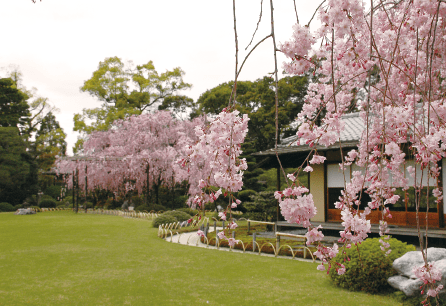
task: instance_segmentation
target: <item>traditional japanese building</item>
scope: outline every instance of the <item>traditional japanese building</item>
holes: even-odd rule
[[[312,220],[318,222],[331,222],[336,223],[341,222],[340,210],[335,208],[334,203],[338,201],[341,191],[344,187],[344,182],[350,181],[352,171],[364,171],[360,167],[354,164],[346,169],[343,173],[338,166],[341,161],[341,149],[344,155],[351,149],[356,149],[365,126],[358,112],[342,116],[345,127],[340,137],[340,141],[328,147],[322,146],[316,146],[318,154],[326,157],[325,164],[312,165],[313,171],[308,173],[309,188],[314,200],[318,213]],[[440,204],[436,202],[432,192],[437,184],[436,180],[427,177],[427,171],[423,171],[424,177],[417,177],[417,182],[422,182],[423,186],[420,206],[420,224],[424,226],[426,218],[426,194],[429,188],[429,208],[428,217],[429,227],[440,228],[445,228],[446,196]],[[415,197],[415,189],[411,187],[406,191],[396,189],[401,199],[394,205],[388,205],[391,212],[392,218],[387,220],[389,224],[405,226],[416,226]],[[282,143],[278,146],[277,153],[283,168],[295,168],[300,167],[311,151],[309,146],[300,142],[296,135],[282,140]],[[254,153],[260,162],[262,168],[279,168],[275,150],[270,150]],[[409,153],[408,144],[403,144],[403,149],[406,153],[406,167],[416,165]],[[375,224],[379,223],[380,212],[375,210],[370,215],[371,222]],[[445,191],[446,171],[441,172],[438,183]],[[364,208],[370,200],[368,193],[363,193],[360,208]],[[409,185],[414,185],[414,180],[406,171],[405,175],[409,180]],[[441,168],[446,169],[446,160],[443,158]],[[277,179],[280,180],[279,170]]]

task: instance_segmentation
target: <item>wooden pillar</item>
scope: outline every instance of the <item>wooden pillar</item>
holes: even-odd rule
[[[72,193],[73,207],[73,211],[75,207],[75,171],[73,171],[72,180]]]
[[[148,162],[146,170],[147,179],[146,177],[146,204],[148,207],[149,203],[149,172],[150,166]]]
[[[445,227],[444,214],[444,200],[443,200],[438,203],[437,204],[437,209],[439,225],[439,228],[443,228]],[[443,161],[440,161],[438,166],[440,167],[440,173],[438,177],[438,186],[440,186],[440,189],[443,193],[443,198],[445,190],[443,184],[444,184],[443,175]]]
[[[87,170],[88,169],[86,164],[85,169],[85,212],[87,212],[87,202],[88,186]]]
[[[78,206],[79,202],[79,171],[80,170],[76,169],[76,213],[78,213],[79,205]]]
[[[279,191],[280,191],[281,182],[280,181],[280,165],[278,165],[277,168],[277,185],[276,190]],[[277,217],[276,215],[277,219],[276,218],[277,222],[279,221],[279,217],[280,211],[279,201],[277,199]]]

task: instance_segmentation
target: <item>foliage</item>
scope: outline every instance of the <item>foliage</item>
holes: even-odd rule
[[[15,210],[14,206],[13,206],[10,204],[6,202],[2,202],[1,204],[0,202],[0,212],[10,212]]]
[[[62,187],[58,185],[50,185],[44,190],[44,194],[51,196],[54,199],[56,199],[61,197],[61,191]],[[65,198],[67,198],[66,196]]]
[[[41,208],[38,206],[33,206],[29,207],[32,208],[37,212],[41,212]]]
[[[144,198],[141,196],[132,196],[132,203],[135,208],[139,206],[144,205]]]
[[[47,194],[43,194],[40,199],[41,200],[50,200],[55,201],[55,200],[52,196]]]
[[[135,211],[141,211],[139,212],[145,211],[149,212],[149,206],[145,204],[143,204],[135,207]]]
[[[31,114],[30,113],[29,106],[27,102],[28,96],[18,88],[11,78],[0,78],[0,110],[1,114],[0,119],[0,127],[23,127],[26,123]]]
[[[259,221],[275,221],[277,217],[277,201],[274,196],[274,192],[268,191],[263,191],[265,192],[260,192],[252,196],[250,201],[246,202],[242,204],[245,210],[246,208],[246,213],[251,219]]]
[[[156,105],[159,109],[170,110],[175,112],[192,106],[192,99],[177,94],[180,90],[189,89],[191,85],[183,81],[184,72],[178,67],[160,74],[156,71],[152,61],[135,67],[130,63],[126,66],[119,57],[110,57],[99,63],[98,69],[94,71],[92,77],[84,83],[80,90],[89,93],[103,103],[102,107],[93,109],[84,109],[82,114],[75,114],[74,119],[75,126],[74,130],[83,133],[76,146],[76,150],[80,149],[82,142],[82,137],[94,131],[104,131],[110,128],[116,119],[125,119],[132,115],[139,115],[146,111],[153,110]]]
[[[167,215],[172,216],[175,218],[176,218],[177,222],[182,222],[187,220],[191,218],[191,215],[183,211],[174,210],[172,211],[168,211],[163,213],[163,215]]]
[[[198,214],[198,210],[189,208],[190,207],[182,207],[184,208],[179,208],[175,210],[177,211],[181,211],[186,213],[190,215],[190,216],[194,216]]]
[[[0,198],[10,203],[15,204],[22,203],[24,199],[37,191],[37,166],[30,155],[27,151],[26,144],[20,135],[17,127],[0,127]]]
[[[40,124],[40,127],[37,131],[35,137],[35,141],[32,145],[32,151],[41,172],[50,172],[53,167],[57,157],[60,156],[64,156],[66,153],[67,144],[65,140],[66,135],[60,125],[51,111],[50,110],[43,118]],[[52,184],[54,176],[50,175],[43,175],[42,173],[40,180],[43,181],[40,186]],[[60,197],[59,193],[55,198]]]
[[[44,199],[39,202],[39,207],[42,208],[55,208],[57,205],[56,201],[52,199]]]
[[[148,211],[150,212],[151,211],[159,212],[163,211],[167,211],[167,208],[165,206],[158,204],[150,204],[149,207]]]
[[[249,190],[243,190],[238,192],[237,195],[238,199],[239,199],[243,202],[248,202],[250,201],[252,196],[256,195],[258,193],[254,190]]]
[[[339,266],[333,265],[328,273],[334,284],[352,291],[363,291],[371,293],[379,293],[388,290],[389,286],[387,282],[388,278],[397,273],[392,267],[393,261],[408,252],[417,250],[413,245],[408,245],[394,238],[387,240],[390,245],[391,253],[387,257],[381,249],[380,238],[368,238],[358,245],[358,249],[354,246],[351,248],[339,253],[334,259],[335,262],[341,263],[345,266],[346,272],[340,276],[337,272]]]
[[[237,81],[237,101],[236,108],[243,114],[249,114],[248,132],[246,137],[248,142],[253,142],[253,147],[258,151],[268,149],[274,146],[275,136],[275,103],[274,80],[269,77],[264,77],[253,82],[249,81]],[[294,130],[290,125],[291,123],[302,108],[303,101],[308,83],[306,76],[295,76],[291,77],[287,76],[279,80],[279,135],[287,131],[285,135],[289,135]],[[200,96],[197,102],[199,107],[195,115],[202,113],[213,114],[218,114],[227,106],[233,87],[233,82],[228,82],[219,85],[207,91]]]
[[[79,169],[79,177],[88,176],[88,189],[97,188],[116,192],[118,196],[125,196],[131,193],[140,195],[148,193],[154,197],[153,202],[166,204],[173,208],[184,206],[184,198],[171,196],[171,190],[184,181],[187,171],[180,169],[177,159],[185,155],[186,145],[196,140],[194,133],[194,127],[202,123],[201,118],[190,121],[181,121],[173,118],[171,113],[167,111],[159,111],[152,114],[145,114],[114,122],[114,128],[107,131],[96,131],[92,133],[84,144],[84,154],[99,162],[73,161],[62,160],[58,163],[59,171],[67,173],[72,173],[74,169]],[[72,177],[68,176],[67,180],[68,188],[72,187]],[[84,180],[79,180],[79,187],[84,190]],[[160,201],[161,196],[164,196],[165,202]],[[86,166],[89,166],[86,174]]]
[[[161,225],[164,224],[168,224],[176,222],[178,222],[176,218],[172,215],[168,215],[162,214],[153,220],[152,225],[153,227],[157,228]]]
[[[67,196],[62,199],[66,202],[71,203],[69,204],[73,204],[73,197],[71,196]]]

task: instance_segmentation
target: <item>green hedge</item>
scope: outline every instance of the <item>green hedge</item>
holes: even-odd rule
[[[55,200],[51,199],[45,199],[41,201],[40,200],[39,207],[42,208],[56,208],[57,203],[56,202]]]
[[[178,222],[182,222],[187,220],[191,218],[191,215],[185,212],[181,211],[168,211],[162,214],[165,215],[169,215],[174,217]]]
[[[185,208],[180,208],[175,210],[177,211],[181,211],[186,213],[190,215],[190,216],[194,216],[198,214],[198,210],[189,208],[189,207]]]
[[[14,206],[9,203],[5,202],[1,202],[3,203],[0,203],[0,212],[10,212],[15,211],[15,210]]]
[[[153,227],[157,228],[158,227],[162,224],[168,224],[172,223],[177,222],[177,220],[174,216],[170,215],[167,215],[163,214],[154,219],[153,224],[152,222]]]
[[[389,289],[387,279],[397,273],[392,267],[393,261],[408,252],[416,250],[414,246],[400,241],[394,238],[385,241],[390,244],[391,253],[387,257],[381,249],[380,238],[368,238],[358,246],[358,250],[354,245],[349,249],[345,249],[345,253],[339,252],[335,259],[336,262],[345,266],[346,272],[342,275],[337,274],[336,267],[332,266],[329,275],[334,284],[352,291],[363,291],[371,293],[378,293]]]

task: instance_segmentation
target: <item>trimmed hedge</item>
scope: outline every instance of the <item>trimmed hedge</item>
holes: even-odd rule
[[[380,238],[368,238],[358,246],[359,254],[357,249],[354,245],[349,249],[345,249],[345,253],[339,252],[334,259],[337,263],[343,264],[347,271],[342,275],[338,275],[336,269],[333,265],[329,272],[329,276],[335,285],[345,288],[351,291],[364,291],[370,293],[378,293],[389,289],[387,279],[397,273],[392,266],[393,261],[408,252],[417,250],[413,246],[393,238],[386,240],[390,245],[391,253],[387,257],[381,249]]]
[[[42,208],[56,208],[57,203],[56,202],[55,200],[51,199],[45,199],[41,201],[40,200],[39,207]]]
[[[168,224],[172,223],[177,222],[177,220],[174,216],[170,215],[167,215],[163,214],[154,219],[153,224],[152,222],[153,227],[157,228],[158,227],[163,224]]]
[[[187,220],[191,218],[191,214],[190,216],[188,213],[181,211],[168,211],[162,214],[165,215],[169,215],[174,217],[177,221],[178,222],[182,222]]]
[[[15,210],[14,206],[9,203],[5,202],[1,202],[3,203],[0,203],[0,212],[10,212],[15,211]]]
[[[187,220],[191,218],[189,214],[182,211],[168,211],[155,218],[153,222],[153,224],[152,222],[153,227],[159,227],[159,225],[169,223],[178,222],[182,222]]]
[[[198,210],[189,208],[188,207],[186,208],[180,208],[175,210],[177,211],[181,211],[186,213],[190,215],[190,216],[194,216],[198,214]]]

